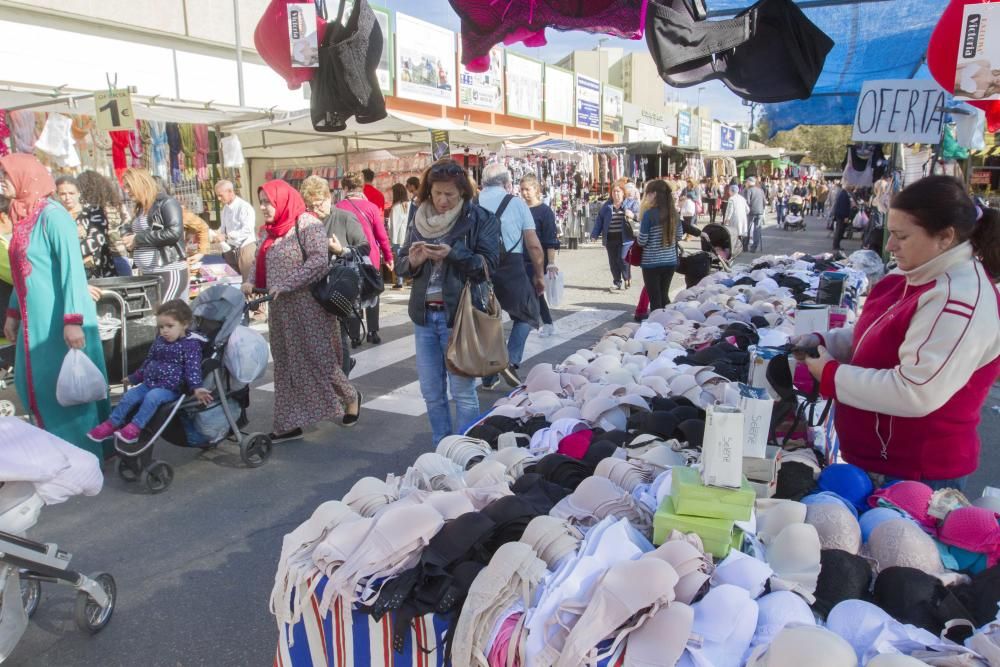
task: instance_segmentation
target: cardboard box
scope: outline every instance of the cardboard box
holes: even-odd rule
[[[677,514],[671,498],[667,496],[654,516],[654,525],[653,544],[661,545],[673,529],[685,533],[697,533],[702,540],[707,552],[719,558],[723,558],[727,555],[732,545],[735,524],[733,520],[689,516]]]
[[[752,387],[765,389],[770,397],[775,400],[779,398],[774,389],[767,380],[766,376],[767,366],[771,359],[787,353],[775,348],[750,346],[748,349],[749,355],[749,383]]]
[[[757,495],[747,480],[743,479],[740,489],[729,489],[704,485],[697,470],[690,468],[673,468],[671,480],[671,498],[677,514],[741,521],[749,521]]]
[[[702,453],[702,478],[706,485],[740,489],[743,482],[742,466],[744,435],[744,413],[740,409],[727,406],[709,406],[706,411],[706,422]]]
[[[776,490],[777,478],[781,463],[781,449],[773,446],[768,446],[764,457],[743,457],[743,472],[750,486],[755,491],[757,498],[772,498]]]
[[[753,387],[740,383],[739,388],[741,398],[739,407],[744,412],[744,457],[765,457],[767,447],[774,401],[763,388]]]

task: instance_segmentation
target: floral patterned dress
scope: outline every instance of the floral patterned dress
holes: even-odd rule
[[[275,405],[273,433],[281,434],[322,421],[334,421],[343,418],[345,405],[355,402],[357,395],[340,366],[342,356],[339,320],[319,306],[308,288],[328,270],[328,240],[322,223],[308,213],[299,217],[298,226],[274,242],[266,256],[267,287],[283,290],[271,304],[269,318],[270,342],[274,363]]]

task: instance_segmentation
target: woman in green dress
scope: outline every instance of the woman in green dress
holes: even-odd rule
[[[12,200],[10,212],[14,225],[9,252],[14,291],[10,300],[3,332],[6,337],[16,342],[15,384],[21,401],[32,415],[37,426],[100,457],[105,454],[101,446],[86,439],[86,433],[93,423],[100,423],[110,414],[108,401],[65,407],[58,403],[55,395],[57,379],[68,348],[82,349],[104,373],[105,363],[98,331],[95,305],[89,293],[75,222],[61,205],[50,197],[55,191],[54,181],[42,164],[31,155],[13,154],[0,159],[2,193]]]

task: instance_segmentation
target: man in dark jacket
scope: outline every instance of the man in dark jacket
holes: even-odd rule
[[[839,192],[833,208],[834,233],[833,250],[838,251],[841,249],[841,244],[846,228],[850,221],[850,217],[853,205],[850,189],[844,186]]]

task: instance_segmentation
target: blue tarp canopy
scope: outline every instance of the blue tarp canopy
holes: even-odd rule
[[[816,25],[835,41],[835,45],[827,57],[823,70],[809,99],[766,105],[766,116],[772,132],[792,129],[799,125],[852,124],[859,91],[866,80],[929,78],[929,73],[923,64],[931,32],[948,4],[947,0],[800,0],[796,2]],[[710,18],[722,18],[736,14],[755,3],[746,0],[707,0]]]

